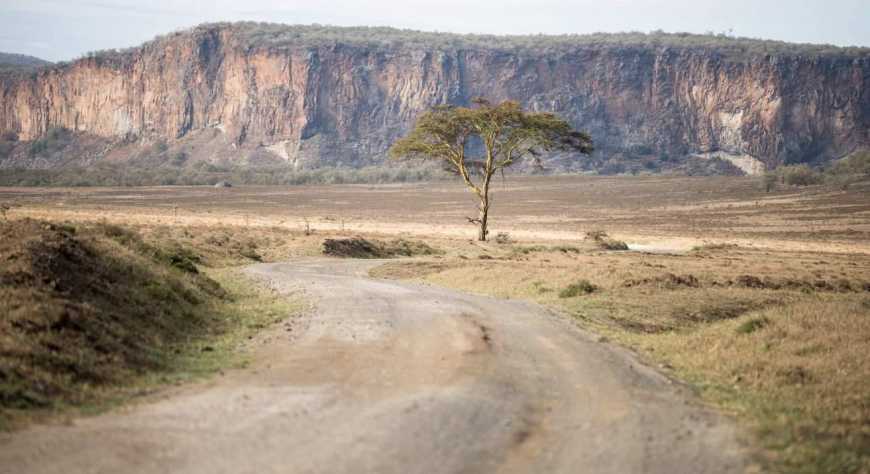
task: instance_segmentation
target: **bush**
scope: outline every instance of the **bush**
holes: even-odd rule
[[[825,172],[826,175],[847,175],[870,176],[870,150],[851,155],[841,160],[835,161]]]
[[[769,319],[761,317],[763,318],[754,318],[747,321],[741,324],[736,328],[736,332],[740,334],[749,334],[754,332],[764,327],[769,323]]]
[[[795,186],[807,186],[821,183],[822,178],[820,174],[805,164],[790,165],[778,167],[776,171],[780,178],[781,182],[788,185]]]
[[[71,143],[73,138],[71,131],[60,127],[54,127],[47,130],[45,134],[39,139],[34,141],[30,144],[29,153],[31,157],[39,155],[50,154],[61,150]]]
[[[5,158],[9,156],[14,148],[14,143],[12,142],[0,141],[0,158]]]
[[[599,168],[598,173],[601,175],[616,175],[624,173],[626,171],[626,167],[623,163],[616,161],[609,161]]]
[[[643,166],[646,170],[654,172],[659,170],[660,168],[659,164],[656,162],[651,160],[649,161],[644,161]]]
[[[559,292],[559,298],[570,298],[590,294],[597,290],[597,287],[587,280],[580,280],[568,286]]]
[[[509,234],[505,232],[500,232],[496,235],[495,239],[496,243],[501,244],[507,244],[511,242],[512,240]]]
[[[865,151],[834,162],[823,172],[824,181],[828,184],[844,190],[849,188],[853,184],[866,179],[870,178],[870,151]]]
[[[763,175],[761,179],[763,189],[767,192],[772,192],[776,188],[776,184],[778,180],[778,176],[776,174],[768,172]]]
[[[601,249],[608,250],[622,251],[629,250],[628,245],[624,242],[610,238],[606,232],[602,230],[595,230],[586,232],[586,240],[593,240]]]
[[[585,235],[585,239],[591,240],[598,241],[608,237],[607,231],[601,230],[593,230],[591,231],[587,231]]]
[[[688,176],[742,176],[746,174],[739,168],[728,160],[718,157],[705,158],[696,156],[692,156],[687,159],[681,167],[684,173]]]

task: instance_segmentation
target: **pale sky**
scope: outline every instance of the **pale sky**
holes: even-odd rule
[[[739,36],[847,46],[870,46],[870,0],[484,0],[470,1],[448,0],[284,0],[0,0],[0,51],[33,55],[52,61],[73,59],[88,51],[135,46],[157,35],[207,22],[249,20],[297,24],[315,23],[348,26],[389,26],[422,30],[467,33],[522,34],[549,34],[664,30],[670,32],[730,32]]]

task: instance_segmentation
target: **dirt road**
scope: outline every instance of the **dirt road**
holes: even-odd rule
[[[664,473],[743,473],[746,461],[730,423],[688,401],[685,391],[625,353],[586,335],[561,318],[531,304],[478,297],[438,288],[370,279],[364,275],[371,262],[316,260],[295,263],[256,265],[250,273],[288,291],[302,287],[317,306],[303,328],[273,336],[258,352],[256,364],[160,400],[65,425],[38,426],[0,438],[0,471],[7,473],[475,473],[479,472]]]

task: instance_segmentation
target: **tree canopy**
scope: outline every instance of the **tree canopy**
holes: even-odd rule
[[[390,153],[393,158],[413,158],[442,161],[448,165],[480,199],[480,216],[470,221],[480,224],[479,240],[486,240],[489,204],[489,185],[494,174],[523,160],[531,160],[540,167],[540,158],[545,152],[566,151],[589,155],[593,150],[592,138],[584,132],[574,130],[566,121],[549,112],[525,112],[517,101],[508,101],[495,105],[484,99],[476,99],[473,107],[462,107],[450,105],[439,106],[421,116],[410,133],[392,145]],[[478,141],[482,146],[474,147]]]

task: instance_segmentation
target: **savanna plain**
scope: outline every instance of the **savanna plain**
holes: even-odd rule
[[[694,393],[697,400],[735,419],[759,470],[778,472],[870,472],[870,182],[853,183],[845,189],[828,185],[766,189],[757,179],[742,177],[511,177],[494,185],[489,242],[478,242],[466,216],[475,216],[475,201],[461,184],[448,182],[401,184],[275,187],[0,188],[4,214],[0,255],[9,263],[0,278],[7,307],[1,322],[5,335],[0,343],[0,397],[4,426],[12,430],[31,423],[110,410],[120,402],[148,400],[177,384],[247,364],[246,348],[262,329],[285,323],[306,308],[305,294],[284,298],[244,276],[241,269],[258,262],[292,262],[309,258],[377,258],[367,273],[375,279],[402,280],[500,298],[526,300],[548,307],[604,344],[628,348],[642,361]],[[160,317],[137,317],[136,309],[157,298]],[[117,307],[128,308],[133,327],[108,312]],[[66,290],[61,297],[44,297],[58,287]],[[52,331],[64,325],[75,331]]]

